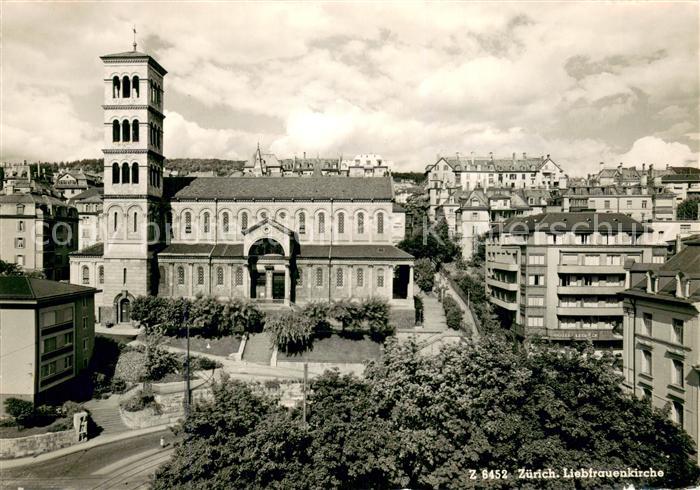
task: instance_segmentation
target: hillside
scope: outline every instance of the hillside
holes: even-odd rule
[[[241,170],[245,164],[245,160],[227,160],[208,158],[176,158],[176,159],[165,159],[165,168],[172,171],[177,170],[180,174],[192,172],[207,172],[212,171],[221,176],[230,175]],[[81,169],[87,172],[99,174],[103,172],[103,159],[82,159],[82,160],[54,162],[41,162],[42,167],[50,169],[55,173],[59,168],[64,169]]]

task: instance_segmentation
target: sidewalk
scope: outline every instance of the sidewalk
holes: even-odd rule
[[[0,460],[0,473],[4,470],[42,462],[46,461],[92,448],[108,444],[115,442],[165,430],[174,425],[173,423],[141,429],[132,430],[124,432],[100,435],[83,443],[79,443],[72,446],[39,455],[7,460]]]

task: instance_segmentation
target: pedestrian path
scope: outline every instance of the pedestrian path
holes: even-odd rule
[[[435,295],[429,294],[431,295],[421,295],[423,302],[424,314],[423,325],[426,330],[430,330],[443,331],[447,329],[446,319],[443,307]]]
[[[90,411],[90,416],[96,425],[102,429],[101,434],[113,434],[128,431],[129,429],[122,421],[119,411],[119,404],[120,396],[113,394],[108,399],[90,400],[84,404],[85,408]]]
[[[246,362],[269,365],[272,355],[272,350],[270,338],[266,332],[261,332],[263,333],[250,334],[246,342],[244,351],[241,359]]]

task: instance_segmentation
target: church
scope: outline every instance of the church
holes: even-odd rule
[[[104,67],[104,196],[100,235],[103,240],[70,255],[70,282],[99,288],[95,303],[99,323],[130,323],[130,304],[139,295],[181,297],[210,296],[220,300],[237,297],[261,303],[293,306],[312,301],[358,300],[368,297],[383,297],[391,307],[391,322],[398,327],[414,325],[413,257],[395,246],[404,237],[405,213],[395,202],[392,177],[306,176],[164,177],[164,81],[167,71],[150,55],[135,50],[100,57]]]

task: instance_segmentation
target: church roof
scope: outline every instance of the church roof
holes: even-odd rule
[[[104,245],[102,242],[98,242],[98,243],[77,251],[70,253],[71,256],[82,256],[99,257],[103,256],[104,250]]]
[[[158,70],[161,75],[167,74],[167,71],[151,56],[145,53],[134,50],[129,51],[104,55],[100,57],[103,61],[108,60],[117,60],[122,59],[135,60],[142,59],[148,61],[151,65]]]
[[[301,245],[299,256],[300,259],[313,258],[328,258],[330,253],[332,258],[343,259],[413,259],[412,255],[392,245],[335,245],[331,246],[327,245]]]
[[[288,201],[301,200],[387,200],[393,199],[391,178],[387,176],[368,179],[363,177],[340,177],[328,176],[312,177],[267,177],[263,178],[241,177],[196,178],[180,189],[173,196],[173,200],[212,200],[216,199],[249,200],[284,200]]]

